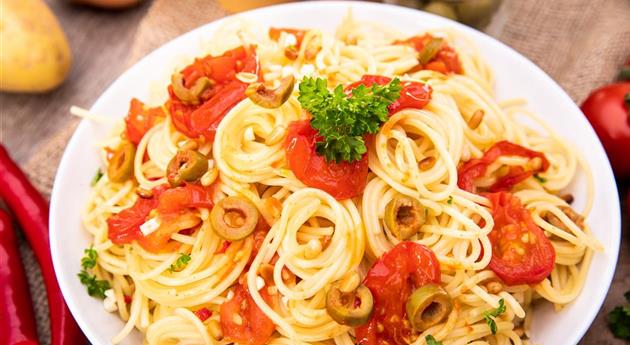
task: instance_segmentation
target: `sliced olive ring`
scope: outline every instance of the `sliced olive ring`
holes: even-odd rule
[[[167,167],[167,172],[166,176],[168,181],[171,186],[176,187],[181,185],[185,182],[193,182],[201,178],[208,169],[208,160],[206,156],[196,151],[190,150],[180,150],[170,161]]]
[[[135,147],[130,141],[123,141],[116,150],[110,160],[107,172],[109,180],[113,182],[122,183],[132,177],[133,173],[134,160],[136,151]]]
[[[441,47],[443,39],[438,37],[433,37],[422,49],[419,54],[418,61],[420,65],[424,65],[430,62],[435,56],[439,51]]]
[[[236,196],[230,196],[219,201],[213,208],[210,214],[210,220],[212,228],[216,234],[226,240],[233,241],[244,239],[253,232],[257,224],[259,218],[259,214],[255,205],[248,199]]]
[[[355,327],[365,324],[370,318],[374,305],[373,297],[370,290],[366,286],[361,285],[355,290],[351,292],[342,292],[338,285],[333,285],[327,293],[326,300],[326,310],[333,320],[340,324]]]
[[[416,199],[402,195],[397,195],[385,206],[384,223],[387,230],[400,240],[406,240],[418,233],[425,220],[425,209]]]
[[[421,332],[437,324],[446,318],[452,310],[452,299],[448,294],[441,286],[434,284],[427,284],[415,290],[406,301],[406,309],[409,320],[414,329]]]
[[[212,86],[212,83],[210,79],[206,77],[201,77],[195,81],[195,83],[192,87],[188,88],[184,85],[184,79],[182,73],[176,73],[172,75],[171,79],[173,90],[175,94],[183,103],[195,105],[200,103],[200,97],[203,92]]]
[[[253,83],[249,85],[245,92],[246,96],[254,103],[265,108],[277,108],[286,102],[292,93],[294,88],[295,80],[294,76],[290,75],[282,79],[278,87],[274,89],[270,89],[265,86],[264,83]]]

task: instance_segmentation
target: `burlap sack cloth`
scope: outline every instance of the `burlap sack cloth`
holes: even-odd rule
[[[506,0],[486,32],[514,48],[540,66],[558,82],[576,102],[582,101],[592,89],[614,79],[620,66],[630,53],[630,0]],[[129,65],[170,39],[201,25],[222,17],[227,14],[214,0],[156,0],[149,9],[136,34],[134,45],[129,57]],[[73,118],[69,118],[67,127],[46,145],[44,150],[30,160],[25,167],[35,185],[48,196],[52,186],[54,175],[62,153],[78,121]],[[49,336],[45,293],[37,267],[31,257],[26,263],[37,315],[38,328],[44,344],[49,344]],[[614,340],[605,327],[605,315],[601,314],[581,344],[595,345],[624,344],[619,340]]]

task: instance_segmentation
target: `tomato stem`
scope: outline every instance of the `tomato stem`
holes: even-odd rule
[[[630,80],[630,66],[624,66],[619,73],[618,78],[619,80],[623,81]]]

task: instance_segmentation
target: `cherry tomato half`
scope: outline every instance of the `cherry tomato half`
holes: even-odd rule
[[[405,108],[410,108],[423,109],[431,100],[432,88],[428,85],[422,83],[410,81],[401,82],[402,89],[400,92],[400,96],[397,100],[390,104],[388,108],[390,115],[391,115]],[[349,85],[345,88],[345,92],[349,92],[360,85],[364,85],[368,88],[374,84],[385,85],[391,82],[391,78],[383,76],[373,75],[364,75],[360,80]]]
[[[234,296],[222,304],[220,308],[220,323],[225,337],[230,341],[245,345],[261,345],[266,344],[271,337],[275,329],[275,325],[258,307],[249,293],[246,288],[239,284],[233,290]],[[267,288],[260,289],[260,294],[267,303],[272,304],[271,297],[267,294]]]
[[[308,186],[321,189],[339,200],[355,197],[363,192],[367,181],[368,169],[368,159],[365,153],[360,161],[335,163],[326,161],[324,157],[317,154],[315,147],[317,140],[317,131],[311,127],[309,120],[291,122],[289,126],[285,146],[286,154],[289,166],[297,178]]]
[[[364,345],[407,344],[411,334],[411,328],[403,322],[407,317],[405,305],[413,290],[429,283],[439,284],[441,280],[440,265],[434,253],[425,246],[412,242],[401,242],[377,260],[367,273],[364,283],[370,290],[374,298],[374,308],[370,320],[365,324],[355,329],[357,343]]]
[[[528,210],[523,206],[518,198],[506,192],[484,194],[492,203],[492,210],[495,226],[488,236],[492,245],[492,257],[488,267],[508,285],[531,284],[536,284],[547,278],[553,269],[555,261],[555,251],[551,243],[542,230],[534,223]]]

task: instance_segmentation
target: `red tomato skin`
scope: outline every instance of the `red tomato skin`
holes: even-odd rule
[[[405,81],[401,82],[402,88],[400,92],[400,96],[397,100],[390,104],[388,108],[390,116],[395,113],[405,108],[411,108],[422,109],[431,101],[432,89],[429,85],[417,82]],[[374,84],[385,85],[391,82],[391,78],[383,76],[373,75],[364,75],[360,80],[345,87],[345,91],[349,92],[353,89],[361,85],[368,87],[372,86]]]
[[[135,98],[132,98],[127,116],[125,118],[125,126],[126,124],[125,133],[126,137],[133,143],[137,145],[148,130],[152,128],[160,118],[166,117],[161,107],[146,108],[144,103]]]
[[[538,172],[546,171],[550,164],[546,157],[543,153],[531,150],[516,144],[506,141],[501,141],[496,143],[487,150],[481,158],[477,159],[472,159],[460,167],[458,171],[458,187],[469,192],[474,192],[474,180],[485,175],[488,166],[498,159],[501,156],[519,156],[532,159],[537,157],[541,159],[542,163],[540,168],[534,171],[525,169],[519,166],[511,167],[507,175],[498,179],[489,189],[492,192],[504,191],[509,190],[516,184],[528,178]]]
[[[497,192],[484,194],[492,203],[492,211],[495,224],[493,229],[488,236],[492,245],[493,254],[488,267],[494,272],[509,286],[524,284],[535,284],[539,283],[549,276],[555,265],[555,250],[551,242],[545,235],[542,229],[534,223],[528,210],[523,206],[518,198],[507,192]],[[528,234],[528,238],[535,238],[535,243],[525,243],[521,240],[524,234]],[[518,247],[522,248],[526,254],[521,254],[516,251]]]
[[[228,84],[220,91],[209,100],[202,104],[201,106],[190,113],[190,130],[204,137],[210,141],[213,141],[219,124],[229,110],[241,101],[246,98],[245,91],[248,85],[237,80]]]
[[[131,207],[124,210],[119,213],[114,215],[107,220],[108,226],[108,238],[115,244],[122,244],[129,243],[143,235],[139,228],[148,218],[150,211],[157,207],[158,199],[154,197],[149,199],[142,198],[138,198],[136,202]]]
[[[297,178],[308,186],[323,190],[339,200],[351,198],[360,195],[363,191],[367,182],[368,168],[368,159],[365,153],[360,161],[338,163],[332,162],[326,162],[325,158],[316,153],[315,145],[317,140],[317,131],[311,127],[310,120],[292,122],[289,126],[285,146],[286,154],[289,166]]]
[[[140,226],[149,219],[150,212],[155,209],[166,222],[176,217],[178,212],[184,211],[191,207],[202,207],[211,208],[213,205],[211,197],[213,193],[213,186],[207,188],[197,185],[189,184],[184,186],[169,189],[165,186],[160,186],[153,189],[153,196],[149,198],[138,198],[132,206],[112,216],[107,220],[108,226],[108,238],[115,244],[122,244],[131,243],[134,239],[145,249],[152,252],[160,252],[174,248],[167,243],[168,237],[164,240],[164,236],[157,231],[147,236],[140,231]]]
[[[617,177],[624,178],[630,178],[630,160],[627,156],[628,148],[630,148],[630,113],[629,105],[624,104],[624,96],[630,93],[630,82],[619,82],[602,87],[592,92],[582,104],[581,109],[597,134],[607,154],[612,167]]]
[[[231,341],[244,345],[261,345],[266,344],[271,337],[275,329],[275,325],[258,307],[246,288],[239,284],[233,290],[234,294],[233,298],[223,303],[220,308],[220,323],[225,337]],[[266,287],[260,290],[260,294],[267,303],[271,304],[271,296],[268,295]],[[236,315],[241,317],[242,324],[238,325],[233,320]],[[246,304],[244,310],[242,307],[244,300]]]
[[[166,108],[169,110],[170,116],[174,126],[177,130],[185,135],[190,138],[195,138],[199,136],[196,132],[191,129],[190,120],[190,115],[196,108],[196,106],[190,105],[185,104],[178,99],[174,93],[171,85],[168,86],[169,98],[166,104]]]
[[[198,105],[191,105],[181,102],[173,92],[172,85],[168,86],[169,96],[166,106],[170,113],[173,124],[178,131],[191,138],[203,137],[212,142],[219,123],[230,109],[246,97],[244,92],[248,84],[236,80],[236,73],[243,72],[260,74],[254,46],[242,46],[226,52],[220,56],[208,56],[196,60],[181,71],[184,77],[184,85],[189,88],[201,77],[207,77],[213,81],[213,86],[204,92],[201,96],[202,103]]]
[[[369,322],[355,329],[357,344],[368,345],[395,344],[406,344],[412,330],[405,327],[401,320],[407,319],[405,306],[407,298],[411,295],[414,289],[430,283],[439,284],[441,280],[440,265],[434,253],[425,246],[412,242],[401,242],[376,261],[365,278],[364,283],[370,290],[374,298],[374,309]],[[377,332],[377,323],[382,323],[384,329],[381,333]]]
[[[160,194],[157,209],[161,215],[172,213],[176,213],[193,207],[204,208],[211,208],[213,207],[211,187],[204,187],[200,185],[192,184],[188,184],[184,186],[168,189]]]

